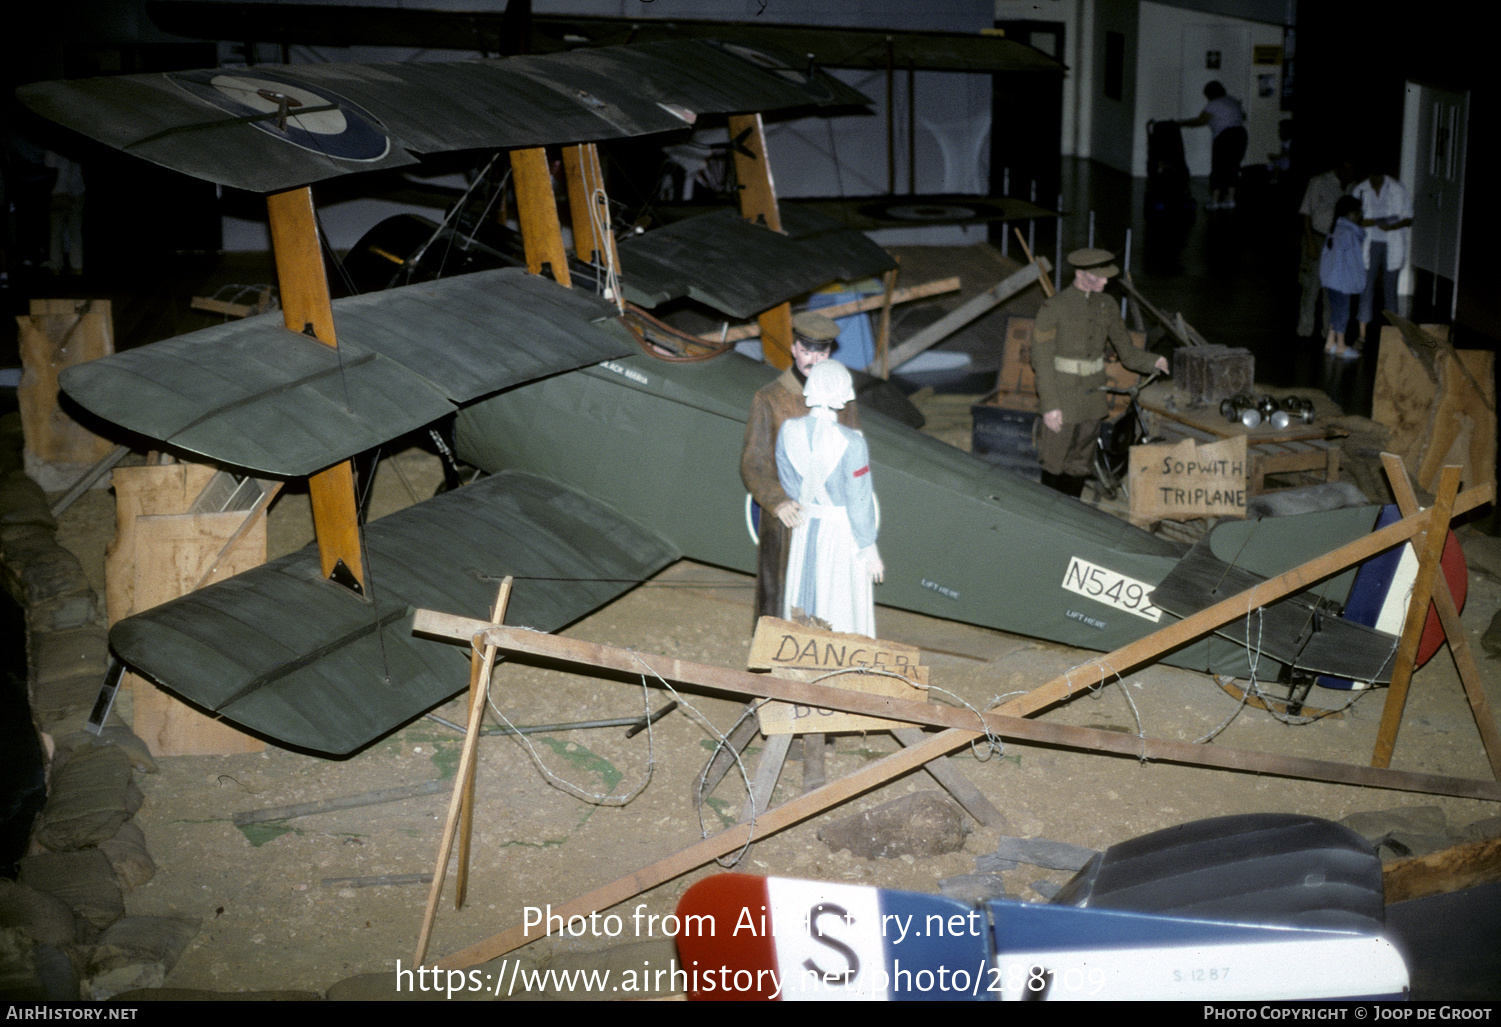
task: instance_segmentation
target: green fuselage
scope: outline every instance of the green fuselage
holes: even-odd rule
[[[1182,549],[885,417],[862,408],[881,520],[879,543],[887,573],[875,596],[881,604],[1098,650],[1112,650],[1173,619],[1153,609],[1145,593],[1179,561]],[[677,364],[639,355],[521,385],[460,411],[456,438],[462,458],[486,470],[520,469],[556,480],[589,495],[670,540],[690,559],[753,573],[757,551],[749,533],[748,494],[737,471],[752,394],[777,372],[734,353],[707,361]],[[1203,642],[1174,661],[1201,667],[1237,658],[1223,641],[1212,654]]]

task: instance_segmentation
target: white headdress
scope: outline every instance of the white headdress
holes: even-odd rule
[[[821,407],[838,410],[855,398],[851,375],[843,364],[833,359],[826,359],[814,366],[808,374],[803,393],[806,403],[810,408]]]

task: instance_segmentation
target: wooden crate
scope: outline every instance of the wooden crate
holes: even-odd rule
[[[1224,399],[1255,391],[1255,371],[1254,356],[1246,349],[1210,344],[1190,347],[1180,347],[1174,351],[1172,363],[1172,380],[1182,399],[1188,406],[1217,405]]]
[[[58,376],[64,369],[114,353],[111,308],[109,300],[32,299],[28,316],[18,316],[19,344],[23,373],[17,395],[25,442],[24,459],[27,473],[47,491],[63,491],[115,446],[77,423],[59,404]]]
[[[109,623],[142,611],[190,591],[246,516],[243,512],[200,514],[184,513],[215,473],[211,466],[174,464],[114,469],[113,481],[117,498],[117,532],[106,554],[106,598]],[[220,755],[263,751],[266,743],[182,702],[142,677],[127,673],[123,684],[133,691],[133,729],[156,756],[185,755]],[[226,557],[211,580],[217,581],[266,561],[266,519],[259,515],[251,530]]]
[[[1400,456],[1419,487],[1431,491],[1437,487],[1438,472],[1446,462],[1462,465],[1462,479],[1467,487],[1495,480],[1497,436],[1494,383],[1494,353],[1484,350],[1455,350],[1448,340],[1447,325],[1413,325],[1383,326],[1374,385],[1372,418],[1391,429],[1386,448]]]

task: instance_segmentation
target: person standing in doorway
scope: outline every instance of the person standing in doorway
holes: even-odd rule
[[[1326,306],[1331,323],[1324,353],[1339,358],[1356,356],[1356,350],[1346,345],[1346,334],[1352,303],[1365,287],[1368,277],[1362,253],[1365,231],[1360,227],[1362,219],[1360,201],[1352,196],[1343,196],[1336,203],[1335,224],[1324,245],[1320,260],[1320,278],[1327,292]]]
[[[1235,194],[1241,166],[1248,144],[1244,110],[1238,99],[1228,96],[1225,87],[1215,79],[1206,84],[1203,91],[1207,102],[1202,112],[1195,118],[1179,122],[1181,127],[1210,126],[1212,136],[1212,156],[1210,182],[1212,197],[1208,205],[1209,209],[1233,209],[1235,205]]]
[[[1376,286],[1381,285],[1383,309],[1398,310],[1398,283],[1401,270],[1407,260],[1413,211],[1410,195],[1397,179],[1377,171],[1350,191],[1361,203],[1363,214],[1361,224],[1366,230],[1364,254],[1367,276],[1358,311],[1359,335],[1355,341],[1356,350],[1361,348],[1369,322],[1374,319]]]
[[[1316,322],[1316,315],[1322,290],[1320,275],[1321,256],[1336,219],[1335,207],[1356,178],[1355,168],[1347,158],[1342,158],[1328,171],[1309,179],[1299,211],[1302,223],[1302,239],[1299,278],[1301,292],[1297,334],[1301,339],[1314,335],[1316,327],[1321,329],[1321,335],[1327,339],[1330,326],[1329,304],[1324,304],[1321,322]]]

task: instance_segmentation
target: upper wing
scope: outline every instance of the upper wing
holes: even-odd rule
[[[649,40],[695,38],[730,40],[738,45],[810,56],[817,66],[882,70],[889,68],[989,73],[1021,72],[1064,73],[1064,65],[1035,48],[1000,35],[972,33],[722,22],[695,19],[592,16],[531,12],[533,52]],[[263,4],[189,0],[147,0],[147,14],[166,31],[198,38],[301,43],[311,45],[402,45],[432,48],[502,50],[513,30],[509,11],[445,10],[323,4],[279,3],[268,10]]]
[[[334,301],[339,349],[284,328],[280,312],[221,325],[79,365],[61,375],[64,389],[89,411],[136,432],[226,464],[278,476],[306,475],[451,413],[456,406],[511,385],[634,352],[637,346],[608,303],[516,269],[501,269]]]
[[[869,103],[864,96],[824,74],[807,74],[790,58],[770,59],[709,41],[682,40],[536,56],[450,62],[255,66],[35,83],[18,89],[17,96],[37,113],[114,148],[201,179],[254,192],[277,192],[348,173],[415,164],[415,155],[470,149],[503,149],[615,139],[682,129],[698,115]]]
[[[616,597],[679,557],[671,543],[581,494],[530,474],[503,473],[372,522],[366,528],[368,601],[323,579],[314,546],[119,621],[109,634],[112,647],[125,662],[191,702],[290,747],[346,755],[456,693],[467,684],[462,647],[411,635],[413,607],[484,615],[504,575],[516,576],[506,620],[552,632]]]

